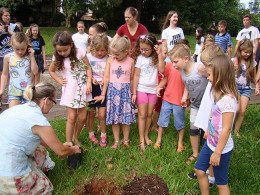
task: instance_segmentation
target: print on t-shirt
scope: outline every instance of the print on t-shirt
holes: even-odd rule
[[[181,34],[177,34],[172,36],[172,41],[170,41],[170,45],[174,45],[177,41],[181,39]]]
[[[248,38],[246,39],[251,39],[252,31],[245,31],[241,33],[241,35],[242,39]]]

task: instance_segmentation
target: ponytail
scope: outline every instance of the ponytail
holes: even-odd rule
[[[37,103],[39,100],[45,97],[49,97],[53,98],[55,94],[55,88],[52,84],[43,82],[42,83],[38,83],[36,86],[30,85],[26,87],[24,94],[24,98],[30,101],[33,101]]]

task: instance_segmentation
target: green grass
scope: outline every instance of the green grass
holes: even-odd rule
[[[66,166],[66,160],[62,160],[50,151],[51,158],[55,161],[56,165],[54,169],[48,173],[48,177],[52,182],[54,186],[54,190],[55,194],[72,194],[73,190],[85,181],[89,181],[93,178],[108,178],[113,181],[119,188],[128,183],[124,178],[131,175],[133,169],[138,177],[151,174],[156,174],[166,182],[171,194],[198,194],[200,193],[197,181],[188,179],[187,174],[193,170],[194,164],[189,166],[185,164],[185,160],[192,154],[189,138],[189,116],[187,108],[186,115],[186,129],[184,141],[185,147],[185,151],[180,154],[176,152],[178,135],[173,126],[173,122],[172,118],[169,126],[165,131],[161,150],[156,151],[151,147],[147,147],[143,154],[138,146],[139,140],[137,124],[132,124],[130,134],[131,148],[126,150],[121,145],[118,150],[114,151],[110,148],[113,143],[113,138],[111,126],[107,127],[108,141],[108,148],[102,148],[98,146],[93,146],[88,139],[88,134],[86,129],[83,130],[79,138],[82,143],[83,148],[89,150],[84,154],[83,163],[77,170],[73,171],[69,170]],[[241,130],[242,137],[238,139],[234,136],[235,148],[231,158],[229,177],[229,183],[232,194],[255,194],[259,193],[260,179],[260,155],[259,151],[260,127],[260,107],[256,105],[250,105],[247,110],[244,123]],[[51,122],[52,125],[61,141],[65,142],[65,120],[58,119]],[[150,132],[150,139],[155,142],[157,135],[155,132]],[[219,194],[216,186],[210,189],[211,194]],[[107,164],[112,164],[112,169],[108,171]],[[111,162],[109,158],[113,158]]]
[[[52,39],[55,33],[60,30],[67,30],[72,33],[76,33],[78,29],[74,28],[58,27],[40,27],[40,30],[43,37],[45,41],[46,45],[45,50],[46,48],[46,54],[48,55],[52,55],[54,50],[53,46],[52,45]],[[185,38],[189,41],[191,49],[191,54],[193,54],[195,49],[195,36],[193,36],[185,35]],[[108,35],[112,37],[115,35],[116,31],[117,30],[109,30],[108,33]],[[233,51],[236,44],[236,40],[235,37],[232,37],[233,49]],[[154,34],[158,40],[162,36],[159,34]],[[88,30],[84,30],[87,32],[88,32]]]

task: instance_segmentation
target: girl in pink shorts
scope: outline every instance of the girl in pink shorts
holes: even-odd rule
[[[133,104],[137,103],[138,107],[138,126],[140,139],[140,143],[141,150],[145,150],[145,142],[148,146],[152,143],[148,136],[150,125],[151,125],[152,115],[157,100],[156,93],[156,88],[158,85],[158,57],[154,47],[157,43],[155,36],[151,34],[145,34],[147,35],[142,35],[138,38],[137,43],[135,49],[134,58],[136,63],[135,66],[133,85],[133,91],[132,102]]]

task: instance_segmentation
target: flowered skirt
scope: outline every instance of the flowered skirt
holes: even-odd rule
[[[130,83],[120,83],[110,82],[108,86],[107,95],[107,100],[106,107],[107,105],[106,118],[106,123],[107,125],[114,124],[126,124],[130,125],[132,122],[136,122],[135,114],[134,112],[134,108],[131,101],[131,88]]]
[[[31,172],[23,176],[19,177],[8,177],[0,176],[0,194],[40,194],[38,195],[47,194],[52,194],[53,189],[53,185],[52,184],[48,178],[41,170],[42,165],[45,159],[46,153],[46,149],[43,147],[38,147],[33,155],[29,157],[29,159],[31,163]]]

